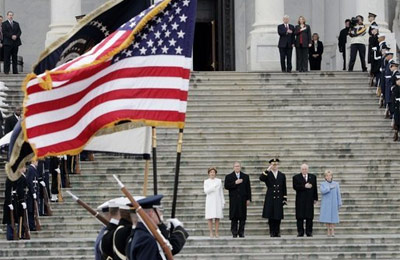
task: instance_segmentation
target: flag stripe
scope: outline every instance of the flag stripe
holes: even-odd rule
[[[30,116],[51,110],[61,109],[77,103],[82,98],[86,98],[88,94],[91,98],[107,92],[123,89],[127,91],[130,90],[144,89],[179,90],[187,92],[189,87],[189,80],[185,79],[169,77],[159,77],[155,78],[149,77],[141,77],[135,78],[129,77],[116,78],[116,74],[112,74],[108,80],[109,82],[105,81],[102,79],[97,82],[92,83],[89,87],[73,94],[67,95],[61,91],[53,91],[50,93],[43,93],[43,95],[36,97],[34,103],[28,102],[27,107],[26,116]],[[116,79],[110,78],[115,77]]]
[[[131,113],[128,118],[133,119],[139,119],[135,113],[137,110],[148,111],[157,111],[160,115],[158,120],[162,120],[164,118],[168,118],[172,121],[180,121],[181,117],[174,117],[172,116],[187,112],[185,110],[186,103],[185,101],[162,99],[118,99],[104,102],[92,108],[86,110],[88,111],[80,111],[75,124],[71,128],[66,128],[65,125],[69,125],[68,120],[52,124],[51,128],[58,124],[65,124],[64,130],[43,135],[38,136],[29,139],[35,144],[37,148],[43,147],[47,144],[51,144],[67,139],[75,139],[84,129],[88,127],[88,123],[89,123],[106,112],[113,112],[123,110],[129,110]],[[35,132],[27,129],[29,136],[35,136]],[[46,125],[41,127],[50,127]],[[122,119],[125,117],[119,117]],[[76,120],[75,118],[70,120]]]
[[[147,98],[154,99],[162,98],[169,99],[178,99],[182,101],[187,101],[187,91],[182,91],[178,89],[168,89],[146,88],[137,88],[137,89],[125,87],[121,82],[130,85],[130,79],[122,79],[111,82],[107,82],[101,91],[94,92],[82,99],[81,95],[76,95],[65,98],[59,101],[57,100],[49,102],[45,102],[28,107],[27,115],[33,114],[48,113],[47,111],[55,111],[51,113],[58,114],[58,113],[71,114],[65,110],[65,109],[75,105],[74,109],[77,113],[85,109],[86,106],[90,105],[92,106],[105,101],[124,98],[139,99]],[[118,84],[118,88],[114,89],[106,86]],[[54,117],[52,122],[57,121]],[[71,117],[65,119],[69,121]],[[85,106],[80,107],[81,103]]]
[[[130,68],[163,67],[180,67],[187,70],[182,70],[181,78],[189,79],[192,62],[190,58],[180,57],[173,57],[169,55],[160,55],[152,58],[146,57],[133,57],[125,59],[117,63],[110,65],[110,62],[100,64],[93,68],[88,68],[83,71],[75,71],[64,74],[58,74],[52,75],[53,89],[65,86],[65,82],[71,83],[79,82],[81,88],[90,84],[90,82],[96,80],[120,69],[126,68]],[[40,87],[36,78],[34,81],[36,81],[28,87],[28,94],[33,97],[31,94],[38,92],[45,92],[49,91]],[[76,76],[76,80],[74,77],[71,81],[68,81],[72,76]],[[71,91],[80,91],[73,88]],[[66,85],[69,89],[71,85]],[[59,82],[63,82],[63,84],[59,84]],[[87,80],[86,78],[90,76]]]
[[[38,151],[37,157],[44,157],[50,154],[56,154],[63,153],[66,151],[75,149],[82,146],[92,137],[93,133],[92,134],[93,129],[98,129],[104,125],[109,123],[110,119],[118,120],[120,118],[130,118],[131,110],[118,110],[120,111],[115,111],[104,114],[92,121],[76,138],[66,139],[62,141],[56,143],[50,144],[49,142],[45,142],[45,146],[41,147]],[[159,116],[161,111],[138,111],[138,118],[147,118],[142,120],[144,124],[146,120],[151,120],[160,121],[160,125],[164,123],[173,126],[175,123],[176,127],[180,127],[179,124],[181,122],[176,122],[176,118],[180,118],[183,122],[185,115],[175,112],[170,113],[164,117]]]

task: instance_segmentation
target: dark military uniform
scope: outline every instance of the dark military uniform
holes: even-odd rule
[[[116,260],[126,260],[126,248],[127,242],[132,231],[132,222],[122,218],[119,223],[119,224],[114,233],[113,244],[113,251],[114,255],[113,259]]]
[[[34,219],[34,204],[35,202],[34,197],[38,198],[38,194],[37,190],[38,186],[37,169],[32,163],[28,168],[26,176],[28,191],[26,199],[27,204],[28,216],[29,227],[31,231],[36,231],[36,227]]]
[[[242,237],[244,236],[244,232],[245,224],[247,216],[247,201],[251,201],[251,189],[250,180],[248,175],[240,171],[239,179],[243,179],[243,182],[239,184],[234,183],[238,179],[235,172],[233,172],[227,175],[226,175],[224,184],[225,188],[229,191],[229,217],[231,221],[231,229],[233,237],[239,236]],[[239,222],[239,229],[238,226],[238,220]]]
[[[20,219],[25,221],[25,217],[24,210],[21,204],[25,202],[25,192],[27,185],[25,176],[21,175],[19,179],[14,182],[7,178],[5,186],[6,186],[5,193],[5,199],[3,209],[3,219],[2,223],[7,225],[7,240],[13,240],[13,228],[23,229],[23,227],[19,227]],[[11,211],[8,205],[12,204],[14,208],[13,213],[14,215],[15,227],[11,227]],[[24,233],[22,231],[22,239]]]
[[[400,86],[396,84],[396,81],[400,79],[400,71],[397,70],[393,72],[391,80],[392,84],[392,95],[393,113],[394,127],[396,131],[395,133],[394,140],[397,141],[398,139],[398,132],[400,129]]]
[[[138,222],[136,228],[132,231],[126,247],[126,254],[129,260],[156,260],[165,258],[163,250],[159,246],[156,241],[152,234],[150,233],[142,222]],[[175,228],[171,222],[171,227],[168,231],[166,226],[162,223],[157,226],[165,239],[167,239],[172,247],[171,253],[174,255],[180,252],[184,245],[189,235],[183,227],[178,224]],[[163,196],[161,195],[154,195],[138,201],[142,208],[153,208],[154,205],[160,205],[160,202]]]
[[[300,174],[293,176],[293,188],[296,192],[296,212],[297,226],[298,236],[304,236],[304,220],[306,220],[306,232],[307,236],[312,236],[312,230],[314,214],[314,201],[318,201],[317,180],[315,175],[311,174],[307,174],[307,181],[303,176],[301,172]],[[310,183],[312,186],[312,188],[305,188],[306,183]]]
[[[287,198],[286,176],[282,172],[278,171],[276,179],[272,171],[266,171],[261,174],[259,179],[266,184],[267,188],[264,204],[262,217],[268,219],[269,228],[271,237],[280,237],[280,225],[281,221],[284,217],[283,209],[283,205],[286,204]]]
[[[113,259],[113,241],[114,233],[116,229],[118,226],[118,221],[112,218],[107,226],[101,241],[100,247],[102,254],[102,259],[106,260]]]
[[[372,48],[375,47],[377,47],[379,43],[378,42],[378,34],[374,35],[373,36],[372,31],[375,29],[379,29],[379,28],[378,24],[374,21],[375,22],[372,22],[369,28],[368,32],[370,36],[369,39],[368,56],[368,63],[372,63],[374,60]]]

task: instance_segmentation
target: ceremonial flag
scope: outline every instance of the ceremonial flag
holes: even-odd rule
[[[52,70],[39,75],[28,75],[25,83],[24,124],[25,137],[32,146],[37,157],[41,158],[46,156],[64,154],[77,155],[89,140],[102,129],[112,129],[117,122],[128,120],[141,125],[183,128],[185,119],[190,72],[192,65],[192,51],[196,6],[196,0],[164,0],[152,6],[131,19],[117,30],[85,54]]]
[[[109,35],[134,16],[138,14],[150,6],[151,0],[110,0],[105,3],[85,16],[70,32],[53,43],[41,54],[38,63],[32,67],[35,74],[39,74],[65,63],[85,53]],[[10,179],[19,177],[17,170],[33,157],[33,152],[29,144],[24,139],[24,135],[20,127],[15,129],[16,133],[15,138],[11,138],[9,150],[9,161],[6,166],[6,171]]]

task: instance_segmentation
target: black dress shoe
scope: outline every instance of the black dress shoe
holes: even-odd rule
[[[305,235],[303,234],[298,234],[297,237],[303,237]]]
[[[244,238],[246,236],[242,235],[239,235],[240,238]]]
[[[313,237],[313,235],[311,234],[307,234],[307,237]]]
[[[233,238],[237,238],[237,235],[233,235]]]

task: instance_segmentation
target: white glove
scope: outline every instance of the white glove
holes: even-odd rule
[[[40,184],[44,187],[46,187],[46,185],[44,181],[41,181]]]
[[[59,168],[58,168],[54,170],[58,173],[61,173]]]
[[[179,226],[183,227],[183,223],[176,218],[173,218],[166,221],[170,222],[169,223],[173,225],[174,228],[175,226],[175,228]]]
[[[12,204],[10,204],[7,206],[11,209],[9,210],[14,210],[14,208]]]
[[[36,193],[33,193],[33,199],[35,199],[36,201],[37,197]]]
[[[27,206],[25,202],[22,202],[21,204],[24,210],[28,207]]]
[[[377,47],[373,47],[370,49],[374,50],[377,50]]]

